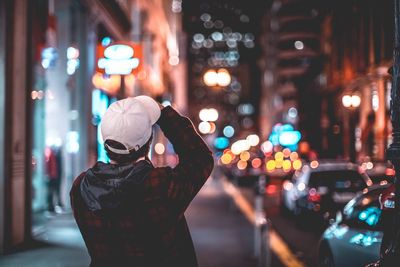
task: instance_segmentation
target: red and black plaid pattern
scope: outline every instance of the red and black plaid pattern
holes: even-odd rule
[[[180,115],[172,107],[167,107],[162,110],[158,124],[173,146],[179,158],[179,164],[174,168],[166,167],[153,169],[141,186],[140,205],[133,205],[120,213],[100,213],[89,211],[80,194],[80,184],[86,173],[81,174],[74,182],[70,195],[75,218],[82,234],[92,260],[91,266],[182,266],[186,267],[197,266],[197,262],[191,238],[184,215],[186,209],[192,200],[204,184],[211,172],[214,164],[212,154],[193,126],[189,119]]]

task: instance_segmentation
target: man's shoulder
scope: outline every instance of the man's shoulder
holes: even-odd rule
[[[74,180],[71,188],[71,192],[70,193],[72,194],[78,190],[79,190],[80,186],[81,183],[83,178],[85,177],[86,173],[86,171],[83,172],[77,176]]]

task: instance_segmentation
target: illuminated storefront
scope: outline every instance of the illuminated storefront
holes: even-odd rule
[[[70,210],[69,191],[75,177],[97,160],[108,161],[101,143],[101,137],[98,124],[107,107],[115,100],[120,88],[121,78],[108,77],[107,82],[114,87],[113,92],[100,91],[95,85],[97,63],[96,54],[98,45],[105,35],[110,35],[116,40],[124,35],[124,29],[129,29],[129,20],[127,20],[128,27],[120,27],[107,16],[100,16],[110,10],[99,10],[95,4],[92,9],[87,8],[91,1],[61,1],[49,0],[42,12],[39,33],[41,37],[34,48],[35,60],[32,67],[33,73],[33,86],[30,95],[33,107],[32,118],[32,229],[34,235],[44,222],[57,214]],[[99,20],[90,20],[91,12],[100,12]]]

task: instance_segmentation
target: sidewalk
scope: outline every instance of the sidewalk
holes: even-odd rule
[[[256,266],[256,261],[251,257],[252,253],[253,231],[252,227],[238,210],[232,208],[232,204],[230,198],[223,190],[219,180],[210,179],[189,207],[186,215],[194,243],[200,267],[251,267]],[[79,231],[73,219],[71,214],[63,214],[50,219],[39,236],[38,241],[31,245],[28,249],[8,255],[0,256],[0,267],[73,267],[88,266],[90,260]]]

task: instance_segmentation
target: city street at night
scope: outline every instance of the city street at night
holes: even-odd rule
[[[0,267],[363,267],[400,267],[400,82],[400,0],[1,0],[0,6]]]

